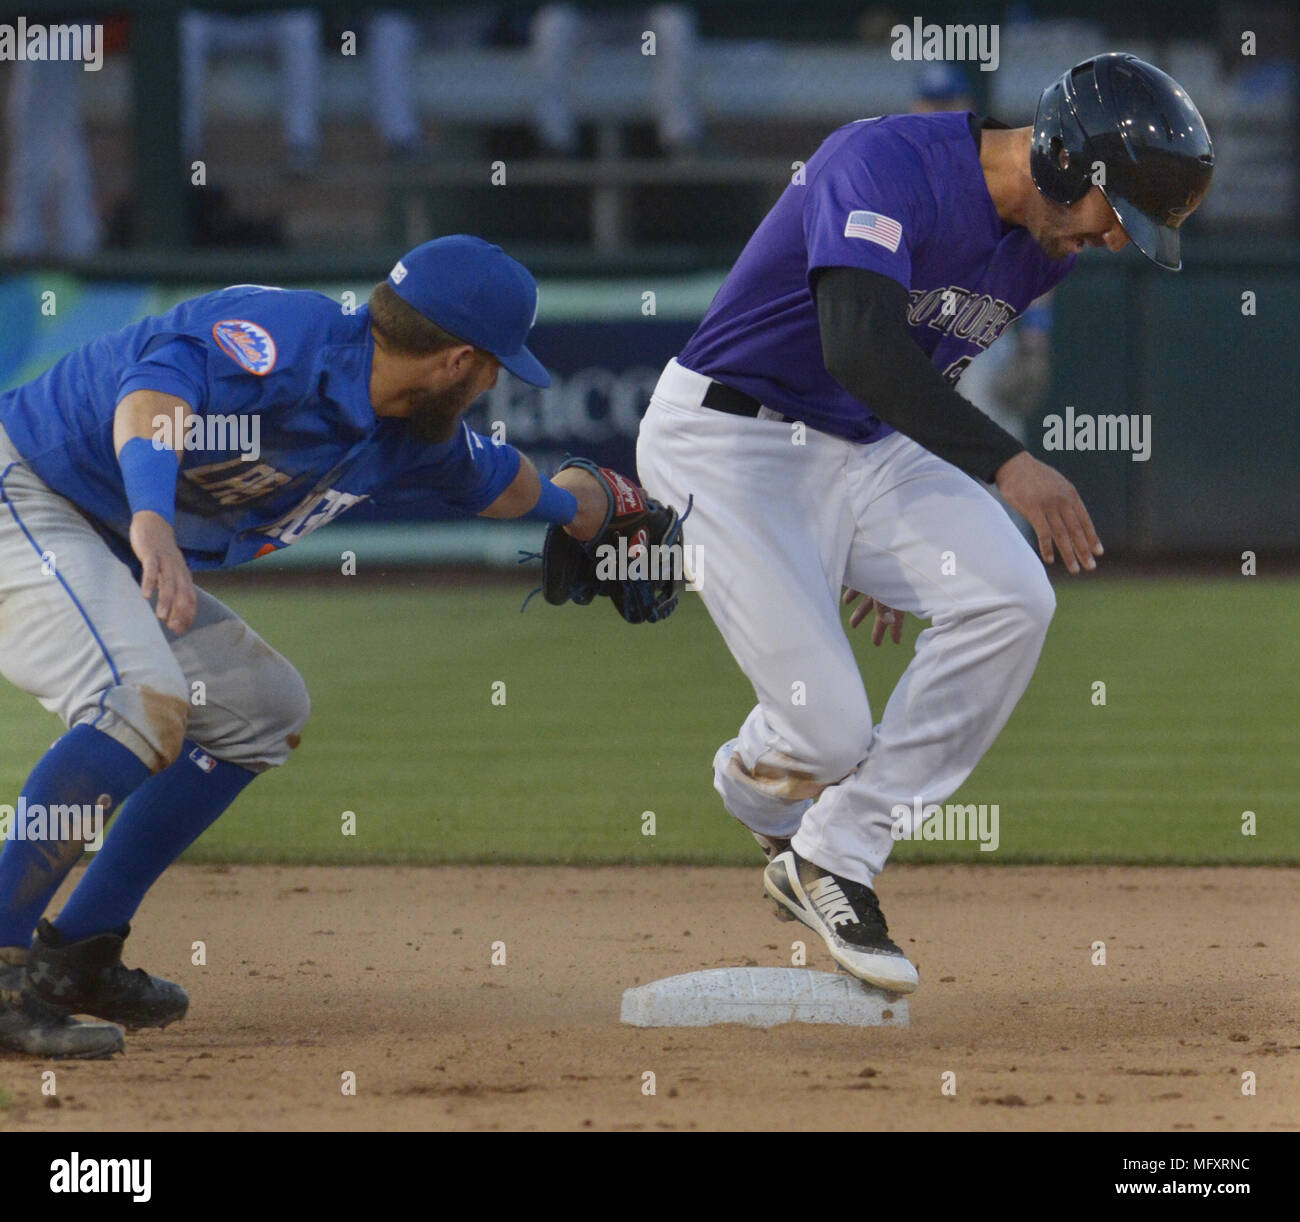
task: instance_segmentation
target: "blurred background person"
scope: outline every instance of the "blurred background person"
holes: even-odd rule
[[[539,88],[535,118],[538,135],[546,151],[561,156],[576,155],[579,145],[579,127],[572,103],[570,85],[580,53],[587,47],[629,40],[640,41],[647,31],[655,35],[652,86],[655,131],[662,150],[669,153],[688,153],[696,150],[702,135],[702,124],[693,89],[693,71],[697,47],[696,17],[693,9],[677,4],[660,4],[641,13],[581,12],[574,4],[547,4],[537,11],[530,26],[530,46]]]
[[[935,61],[923,65],[917,74],[914,100],[910,109],[914,113],[928,113],[944,111],[967,111],[975,109],[966,70],[958,64],[945,61]]]
[[[320,111],[323,58],[323,23],[320,11],[303,9],[255,16],[234,16],[191,10],[183,14],[181,23],[183,118],[183,136],[187,157],[201,154],[207,70],[212,56],[261,53],[273,45],[281,74],[280,120],[292,173],[308,173],[318,164],[322,141]],[[398,158],[414,157],[421,148],[421,128],[415,100],[414,60],[419,40],[416,18],[402,10],[378,10],[366,17],[358,44],[366,63],[371,118],[385,147]]]
[[[72,259],[90,256],[100,247],[102,230],[96,204],[91,155],[85,131],[83,80],[82,62],[22,60],[11,65],[7,110],[8,168],[7,213],[3,242],[4,254],[17,259]]]
[[[414,58],[419,42],[416,20],[405,11],[376,11],[368,22],[366,56],[372,117],[377,131],[390,153],[398,159],[411,159],[418,155],[422,146],[421,127],[415,100]]]
[[[202,153],[206,75],[210,58],[216,55],[258,54],[273,46],[278,61],[281,88],[279,116],[292,171],[307,172],[318,163],[321,143],[319,111],[322,29],[320,13],[306,8],[262,15],[236,16],[197,10],[183,12],[180,23],[182,111],[182,136],[186,158],[198,158]]]

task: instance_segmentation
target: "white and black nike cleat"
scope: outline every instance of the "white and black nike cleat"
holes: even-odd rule
[[[875,892],[868,886],[834,874],[799,856],[792,848],[776,856],[764,870],[764,891],[778,906],[778,915],[799,920],[822,936],[832,957],[845,970],[862,981],[888,991],[901,994],[913,992],[919,984],[918,971],[891,939]]]

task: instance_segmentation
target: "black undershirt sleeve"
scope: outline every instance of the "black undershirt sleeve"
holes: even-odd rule
[[[858,268],[834,267],[818,271],[814,283],[824,362],[832,377],[883,421],[977,479],[991,484],[1002,464],[1026,447],[955,391],[912,338],[905,323],[910,300],[906,288],[888,276]]]

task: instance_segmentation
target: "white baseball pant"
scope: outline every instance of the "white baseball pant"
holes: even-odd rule
[[[701,405],[710,380],[671,361],[661,376],[641,426],[637,454],[640,478],[649,494],[681,509],[694,497],[684,539],[698,556],[700,595],[759,700],[734,738],[714,758],[715,785],[728,811],[752,830],[792,840],[796,852],[825,869],[871,886],[895,841],[895,808],[942,803],[962,784],[1003,727],[1033,673],[1056,602],[1042,565],[1000,506],[978,482],[900,434],[864,445],[796,425],[766,407],[754,418],[730,415]],[[915,654],[875,723],[842,617],[838,598],[845,585],[931,623],[917,638]],[[910,815],[898,825],[915,835],[919,821]]]

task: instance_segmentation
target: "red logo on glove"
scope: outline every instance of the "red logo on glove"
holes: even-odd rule
[[[615,518],[621,518],[630,514],[644,511],[646,507],[644,493],[637,485],[616,471],[610,469],[600,468],[601,474],[608,482],[613,494],[614,505],[613,510]]]

